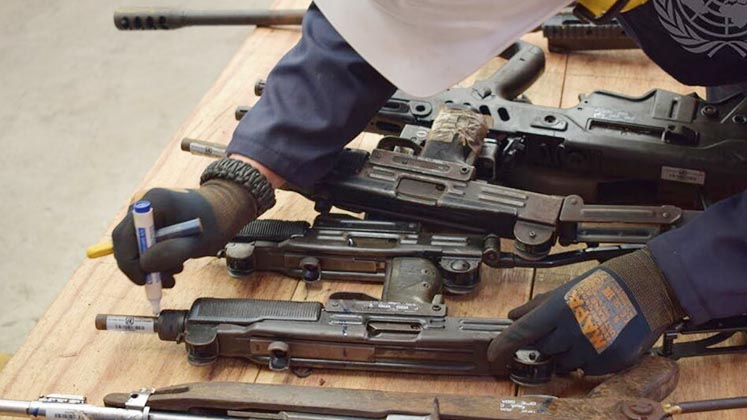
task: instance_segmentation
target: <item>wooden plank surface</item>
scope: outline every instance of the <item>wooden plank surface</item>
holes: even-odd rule
[[[256,367],[240,361],[223,360],[209,367],[198,368],[188,365],[182,346],[159,341],[153,336],[137,336],[95,331],[93,321],[97,313],[149,314],[149,307],[141,288],[133,287],[118,270],[112,257],[83,263],[0,375],[0,397],[32,400],[42,393],[60,392],[86,395],[97,404],[106,393],[127,391],[146,386],[164,386],[187,382],[218,380],[412,391],[433,391],[464,394],[507,395],[516,391],[508,381],[491,378],[477,378],[382,374],[362,372],[317,371],[305,379]],[[242,46],[215,84],[176,134],[139,188],[164,187],[195,187],[200,174],[210,160],[179,151],[179,140],[186,136],[227,144],[236,123],[233,119],[233,107],[252,103],[255,99],[252,93],[254,80],[265,76],[279,59],[299,38],[299,30],[291,28],[255,30]],[[686,93],[692,90],[678,84],[646,60],[640,51],[567,55],[549,54],[546,74],[527,93],[534,103],[553,106],[575,105],[577,94],[597,89],[607,89],[638,95],[655,86]],[[324,300],[333,292],[343,290],[379,294],[381,286],[327,281],[320,287],[309,288],[304,284],[272,274],[257,274],[246,280],[236,280],[227,275],[223,262],[211,257],[188,262],[183,273],[178,276],[176,289],[165,292],[164,307],[177,309],[188,308],[194,299],[203,296],[306,300]],[[457,316],[505,317],[509,309],[527,300],[531,294],[549,290],[593,266],[581,264],[553,270],[484,270],[481,288],[474,295],[448,299],[450,314]],[[739,356],[684,361],[681,384],[675,396],[679,400],[747,394],[743,377],[747,374],[747,364]],[[294,193],[278,192],[278,205],[264,217],[311,220],[314,215],[312,204]],[[372,148],[378,136],[363,135],[352,142],[357,147]],[[501,63],[497,60],[476,73],[477,77],[486,75]],[[277,7],[303,7],[304,2],[279,1]],[[719,418],[742,418],[745,412],[719,413]],[[538,33],[526,38],[539,45],[546,45]],[[124,204],[111,226],[124,215]]]

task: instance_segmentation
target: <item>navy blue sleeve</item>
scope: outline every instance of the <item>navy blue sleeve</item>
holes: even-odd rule
[[[249,157],[265,165],[294,185],[308,188],[331,170],[337,156],[344,146],[364,129],[369,121],[396,89],[345,42],[312,2],[303,20],[302,37],[298,44],[285,55],[269,74],[263,94],[254,107],[244,116],[234,133],[227,151]]]
[[[735,84],[747,81],[747,5],[738,3],[712,2],[705,4],[701,1],[669,0],[652,0],[618,17],[628,35],[635,39],[645,53],[664,70],[682,83],[689,85],[712,86]]]
[[[713,205],[702,214],[681,228],[668,232],[652,240],[648,245],[654,257],[674,291],[683,309],[695,322],[699,323],[714,319],[747,313],[747,191]]]
[[[747,79],[747,23],[734,18],[724,7],[741,7],[744,12],[744,5],[715,2],[711,4],[673,0],[652,0],[642,6],[620,15],[619,19],[628,34],[634,38],[648,56],[668,73],[684,84],[709,86],[709,99],[718,100],[732,93],[744,90]],[[747,192],[716,204],[685,226],[657,237],[648,244],[653,256],[665,275],[683,308],[694,321],[700,323],[712,319],[747,313]]]

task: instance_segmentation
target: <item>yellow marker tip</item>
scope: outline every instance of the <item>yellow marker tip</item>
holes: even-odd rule
[[[91,246],[86,249],[86,256],[91,259],[98,258],[109,255],[113,253],[113,243],[110,241],[106,242],[102,242]]]

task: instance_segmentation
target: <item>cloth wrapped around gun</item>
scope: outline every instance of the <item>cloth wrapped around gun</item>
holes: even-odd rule
[[[441,419],[478,420],[526,420],[597,419],[662,420],[673,415],[747,407],[747,397],[665,404],[659,403],[674,390],[678,380],[678,366],[669,360],[646,356],[639,364],[606,380],[582,398],[557,398],[546,396],[510,396],[504,397],[392,392],[282,385],[248,384],[232,382],[213,382],[176,385],[160,388],[144,388],[132,392],[108,394],[104,399],[105,407],[87,404],[85,397],[60,394],[43,395],[36,401],[0,400],[0,415],[20,417],[74,418],[118,420],[137,419],[163,420],[294,419],[319,420],[437,420]]]

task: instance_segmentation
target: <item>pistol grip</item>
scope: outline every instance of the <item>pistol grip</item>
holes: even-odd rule
[[[491,94],[509,100],[514,99],[528,89],[544,72],[545,64],[545,58],[543,50],[536,46],[523,41],[518,41],[503,52],[500,56],[509,60],[486,80],[475,83],[474,87],[483,98]]]
[[[442,287],[442,277],[440,271],[432,261],[423,258],[399,257],[391,260],[387,267],[382,295],[382,301],[389,302],[412,303],[432,303],[435,297],[441,293]]]

